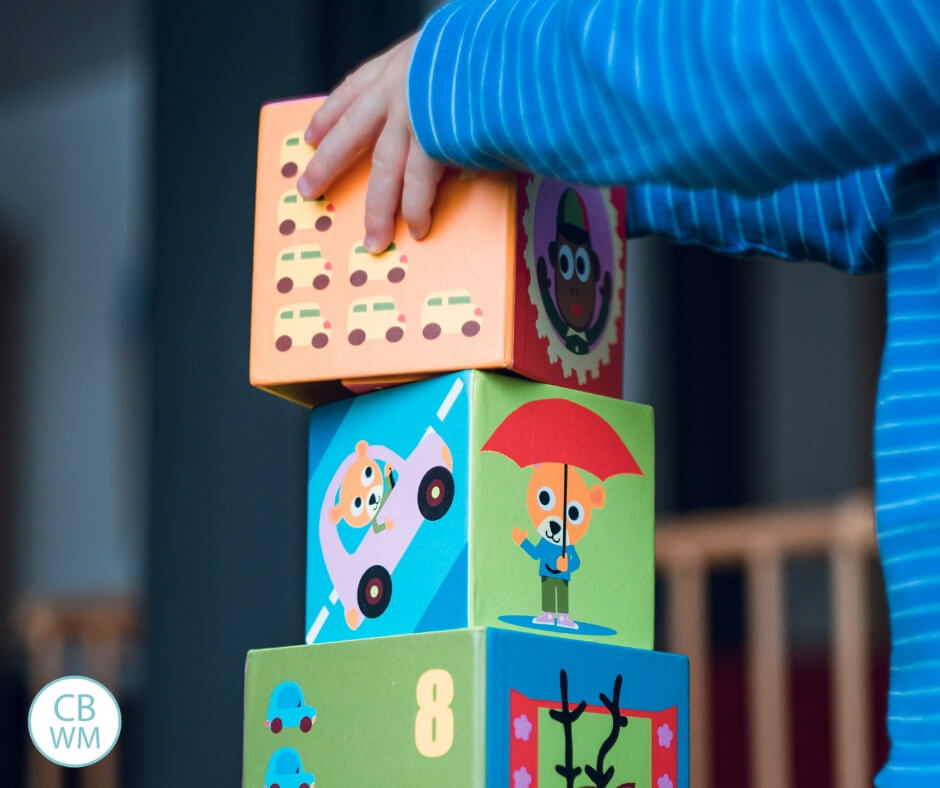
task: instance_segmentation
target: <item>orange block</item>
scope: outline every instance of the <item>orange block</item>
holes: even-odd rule
[[[374,256],[363,249],[365,196],[370,164],[364,156],[318,199],[306,200],[296,191],[296,180],[315,151],[303,139],[303,132],[322,97],[270,103],[261,110],[256,201],[250,360],[251,384],[308,406],[374,388],[466,368],[507,369],[538,381],[621,397],[625,256],[625,192],[621,189],[593,189],[517,172],[448,171],[439,189],[430,236],[416,242],[399,217],[392,246]]]

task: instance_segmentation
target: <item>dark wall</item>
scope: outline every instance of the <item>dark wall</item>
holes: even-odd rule
[[[21,307],[24,275],[21,255],[10,237],[0,227],[0,713],[0,772],[11,785],[20,784],[24,764],[22,744],[26,737],[19,712],[24,708],[24,691],[17,651],[18,637],[14,631],[13,612],[16,595],[17,568],[14,559],[19,553],[15,519],[19,502],[19,490],[22,484],[22,374],[24,357],[23,312]]]
[[[666,449],[674,458],[676,477],[673,481],[672,500],[666,511],[685,511],[747,504],[744,481],[740,415],[742,390],[741,381],[745,375],[744,326],[741,310],[741,280],[744,267],[754,262],[724,257],[704,249],[674,245],[669,261],[662,261],[673,269],[672,290],[667,296],[673,330],[668,348],[671,361],[675,412],[662,415],[673,421],[674,443]]]
[[[303,626],[305,543],[305,410],[249,388],[248,377],[250,285],[257,121],[260,103],[279,97],[326,91],[362,58],[413,28],[419,22],[417,8],[386,2],[309,3],[297,0],[268,4],[245,0],[216,4],[166,0],[154,4],[152,38],[155,73],[152,256],[153,399],[151,516],[149,542],[144,760],[137,772],[149,786],[232,786],[240,784],[243,670],[246,649],[301,643]]]

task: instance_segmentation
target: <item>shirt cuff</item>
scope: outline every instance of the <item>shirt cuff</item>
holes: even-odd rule
[[[479,98],[479,90],[472,89],[468,39],[473,38],[488,26],[479,16],[480,4],[458,0],[438,9],[428,17],[416,42],[408,74],[407,91],[409,110],[413,129],[420,145],[429,156],[451,165],[481,169],[505,169],[507,164],[481,150],[474,140],[471,102]]]

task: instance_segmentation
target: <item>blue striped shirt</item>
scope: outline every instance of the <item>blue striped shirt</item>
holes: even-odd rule
[[[630,184],[628,230],[633,235],[653,233],[731,253],[760,251],[791,259],[818,259],[851,273],[887,268],[887,326],[875,425],[876,521],[892,624],[892,654],[888,715],[891,755],[875,782],[880,786],[940,786],[940,157],[940,5],[931,0],[455,0],[429,17],[416,44],[408,85],[412,121],[420,143],[432,155],[462,166],[524,169],[586,184]]]

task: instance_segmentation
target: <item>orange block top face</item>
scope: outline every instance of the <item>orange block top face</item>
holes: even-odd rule
[[[623,189],[589,189],[525,174],[449,170],[440,184],[429,237],[416,242],[399,216],[392,245],[379,255],[371,255],[363,248],[365,197],[371,162],[363,156],[319,199],[303,200],[295,183],[315,152],[302,135],[321,98],[275,102],[262,108],[260,124],[254,246],[250,376],[252,384],[309,406],[360,391],[460,369],[509,368],[535,380],[621,397],[625,260],[625,199]]]
[[[448,171],[440,188],[430,235],[423,241],[413,240],[399,217],[392,246],[375,257],[363,249],[365,197],[370,165],[363,157],[317,200],[303,200],[295,184],[315,150],[303,141],[303,132],[321,99],[305,99],[267,104],[261,111],[256,202],[251,337],[251,383],[308,405],[332,397],[315,384],[363,378],[405,378],[464,368],[508,367],[510,363],[515,217],[515,175]]]

